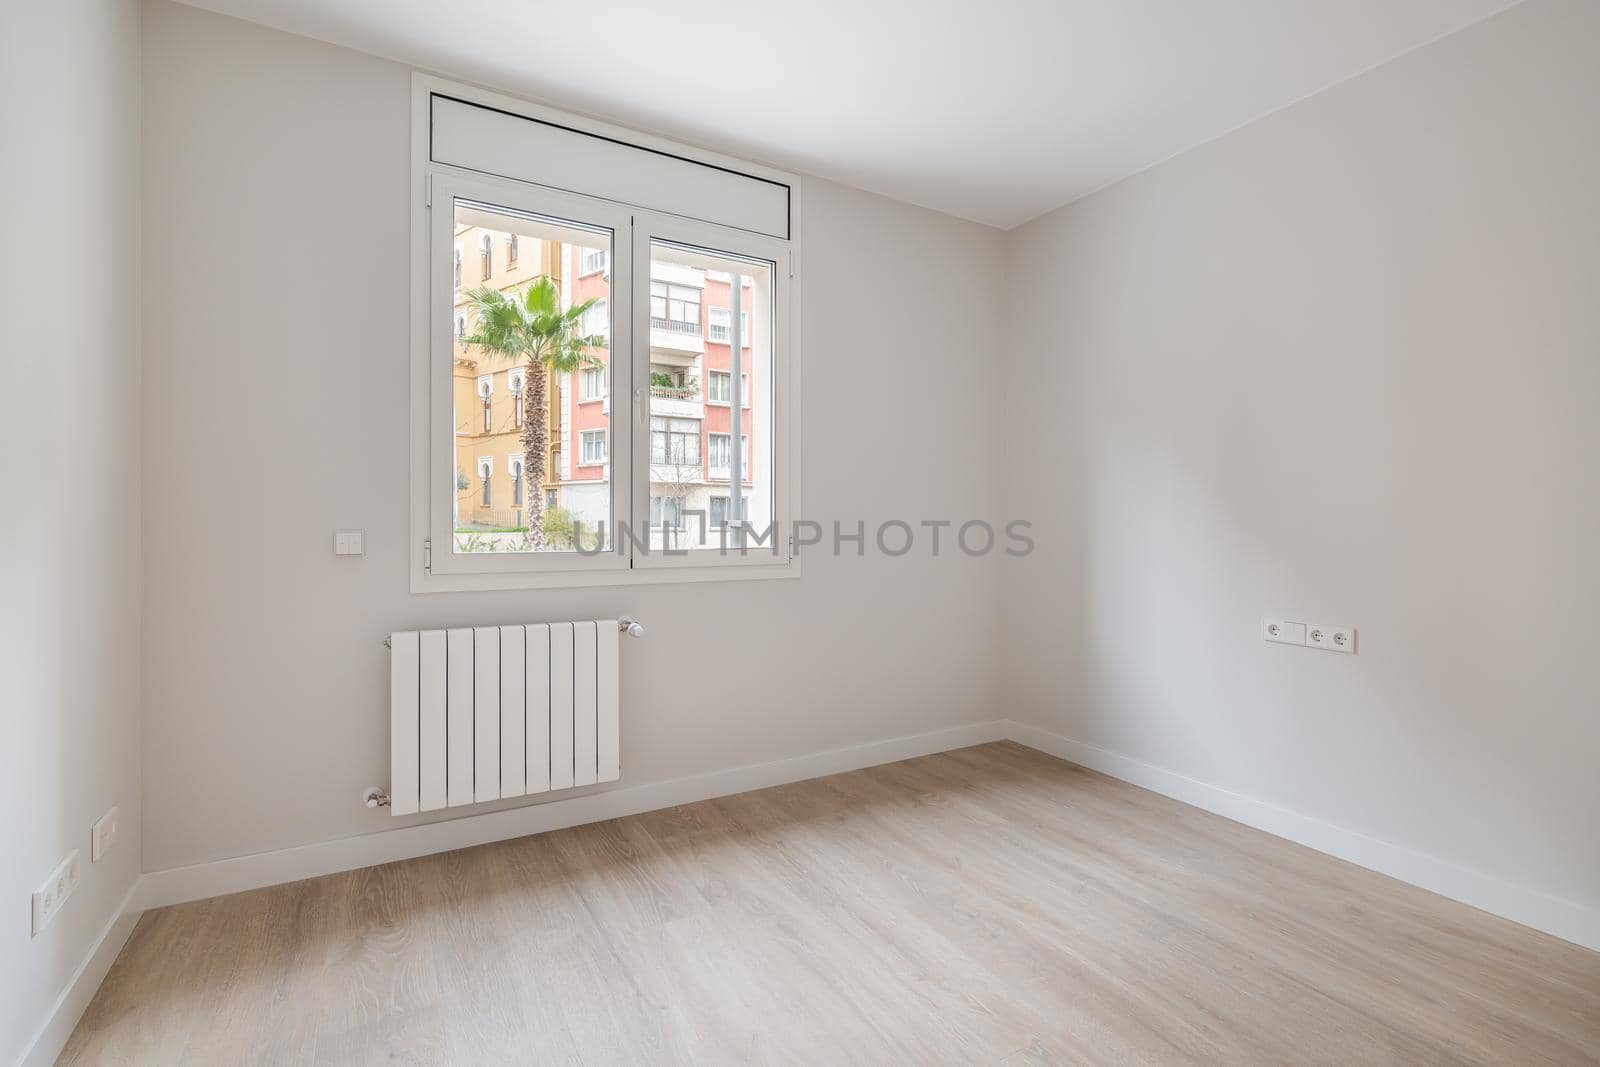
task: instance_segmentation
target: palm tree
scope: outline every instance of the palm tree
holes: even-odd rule
[[[532,550],[545,549],[543,480],[549,439],[546,369],[568,374],[582,366],[600,366],[600,360],[590,350],[606,348],[605,336],[579,334],[582,315],[598,301],[591,299],[562,311],[559,286],[547,276],[540,276],[519,292],[507,293],[485,286],[468,291],[465,300],[476,316],[476,331],[462,341],[465,346],[481,348],[490,356],[523,363],[526,369],[522,400],[524,407],[523,431],[524,471],[527,486],[528,536]]]

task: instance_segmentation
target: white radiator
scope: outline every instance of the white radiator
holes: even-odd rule
[[[617,620],[603,620],[391,633],[391,778],[388,806],[395,816],[617,780],[619,776],[619,625]]]

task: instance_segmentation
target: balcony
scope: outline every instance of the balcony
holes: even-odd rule
[[[700,325],[696,322],[689,322],[663,318],[651,317],[651,323],[652,329],[657,329],[675,333],[685,333],[698,336],[700,332]]]
[[[700,398],[700,389],[698,384],[680,386],[670,386],[652,385],[650,389],[650,413],[656,416],[696,418],[702,418],[704,413]]]
[[[704,352],[705,344],[699,322],[688,322],[651,316],[650,344],[653,351],[669,355],[682,356],[696,355]]]

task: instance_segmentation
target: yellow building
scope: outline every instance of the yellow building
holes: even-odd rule
[[[562,246],[554,242],[469,226],[457,226],[455,233],[455,332],[454,394],[457,476],[456,524],[464,529],[503,529],[526,525],[525,483],[521,476],[524,460],[522,386],[526,367],[461,344],[476,328],[465,306],[465,293],[484,284],[503,291],[523,286],[543,274],[559,280]],[[555,375],[546,369],[549,437],[543,472],[548,504],[555,503],[558,469],[555,459],[561,444],[560,395]]]

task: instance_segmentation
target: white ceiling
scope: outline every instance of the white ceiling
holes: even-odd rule
[[[1013,226],[1510,6],[1515,0],[823,0],[678,3],[638,0],[198,0],[202,7],[495,86],[533,99],[785,168],[814,174],[999,227]]]

